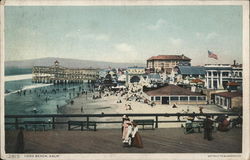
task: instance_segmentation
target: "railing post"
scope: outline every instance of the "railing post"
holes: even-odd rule
[[[86,123],[87,126],[87,129],[89,129],[89,116],[87,116],[87,122],[86,120],[87,125]]]
[[[55,117],[53,115],[52,120],[52,129],[55,129]]]
[[[18,118],[15,118],[15,127],[17,131],[18,129]]]
[[[158,116],[156,116],[156,121],[155,128],[158,128]]]

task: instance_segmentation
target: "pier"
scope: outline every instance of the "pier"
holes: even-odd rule
[[[121,137],[121,129],[100,129],[95,132],[93,131],[72,131],[62,130],[36,131],[24,131],[24,141],[25,145],[24,149],[24,153],[242,153],[242,128],[234,128],[226,132],[218,132],[220,131],[213,132],[213,141],[208,141],[203,139],[203,133],[184,134],[183,128],[159,128],[152,130],[139,130],[140,135],[141,135],[144,147],[140,148],[130,147],[132,148],[123,147]],[[5,131],[6,151],[8,153],[14,153],[16,143],[17,131]]]
[[[118,127],[121,122],[121,118],[124,114],[125,113],[115,114],[106,114],[102,113],[104,114],[43,114],[21,115],[5,115],[5,126],[13,126],[14,129],[17,129],[21,126],[28,125],[46,125],[50,127],[49,129],[55,129],[62,128],[62,126],[65,126],[64,128],[68,128],[65,125],[68,125],[68,121],[73,119],[77,120],[82,119],[80,120],[86,122],[86,126],[89,126],[89,123],[93,123],[93,118],[98,127],[98,124],[117,124]],[[226,114],[228,116],[233,117],[242,116],[242,114],[236,113],[230,113],[225,113],[190,113],[163,113],[141,114],[137,113],[125,114],[131,118],[142,119],[152,119],[154,123],[154,127],[157,128],[160,123],[185,123],[186,121],[183,117],[189,117],[193,116],[198,117],[203,117],[200,121],[201,123],[206,116],[210,116],[214,119],[219,116],[222,116]],[[103,120],[101,119],[106,117],[110,117],[115,118],[120,120]],[[176,120],[168,120],[168,117],[176,117]],[[160,120],[160,118],[164,118],[164,120]],[[31,119],[36,119],[34,120],[29,120]]]
[[[34,66],[32,69],[32,82],[37,83],[52,83],[56,84],[69,83],[82,83],[86,81],[90,82],[97,80],[99,75],[98,76],[99,72],[98,69],[88,68],[68,68],[60,66],[58,61],[55,61],[53,66]]]
[[[5,134],[6,153],[14,153],[18,131],[21,126],[29,125],[34,127],[34,125],[46,125],[50,128],[36,130],[27,128],[22,132],[24,133],[25,153],[241,153],[242,149],[242,127],[235,127],[226,132],[221,132],[215,129],[214,129],[212,134],[213,140],[209,141],[203,139],[203,128],[201,132],[185,133],[185,128],[178,127],[174,128],[162,128],[157,125],[164,123],[174,123],[185,124],[186,121],[182,120],[182,117],[194,115],[190,113],[182,114],[166,114],[127,114],[129,117],[137,119],[152,119],[153,125],[155,126],[144,127],[140,126],[139,129],[143,142],[144,148],[141,149],[132,147],[132,148],[123,147],[121,138],[122,134],[121,129],[121,120],[117,121],[103,120],[104,117],[115,117],[119,118],[124,114],[55,114],[33,115],[6,115],[4,119],[8,120],[5,123],[6,126],[13,126],[13,129],[6,129]],[[81,119],[81,122],[87,129],[78,128],[70,130],[67,126],[70,122],[72,125],[72,118],[76,118]],[[209,115],[215,118],[216,117],[225,114],[221,113],[211,113],[207,114],[195,114],[195,116],[199,116],[203,117]],[[111,124],[115,124],[116,128],[98,128],[99,125],[104,123]],[[176,117],[176,121],[170,120],[161,120],[161,117],[173,117],[172,116]],[[96,118],[94,122],[96,124],[96,128],[92,130],[90,129],[94,118]],[[240,116],[237,113],[228,113],[226,114],[231,117]],[[51,121],[41,121],[41,118],[52,119]],[[77,123],[81,123],[78,120]]]

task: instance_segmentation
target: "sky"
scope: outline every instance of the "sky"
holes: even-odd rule
[[[233,59],[242,64],[242,6],[70,6],[7,6],[5,9],[5,61],[50,57],[71,58],[76,59],[121,62],[146,63],[146,60],[152,56],[161,55],[179,55],[183,54],[192,59],[192,65],[201,65],[209,63],[233,63]],[[218,60],[208,58],[208,49],[218,55]]]

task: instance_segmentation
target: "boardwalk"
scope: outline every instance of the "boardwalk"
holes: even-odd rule
[[[196,133],[185,135],[182,128],[164,128],[166,129],[144,130],[139,130],[142,136],[144,147],[143,149],[133,148],[123,148],[121,141],[121,130],[117,129],[102,129],[95,131],[67,131],[63,130],[45,131],[24,131],[25,147],[25,152],[28,153],[219,153],[241,153],[242,136],[242,132],[241,128],[236,128],[232,129],[228,132],[213,132],[214,141],[207,141],[203,139],[203,133]],[[6,153],[13,153],[15,147],[17,131],[6,131]]]

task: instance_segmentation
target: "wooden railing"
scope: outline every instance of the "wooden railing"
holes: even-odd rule
[[[155,128],[158,128],[158,124],[161,123],[176,123],[180,122],[182,123],[187,121],[179,119],[183,117],[193,116],[206,118],[204,117],[209,116],[213,118],[223,115],[234,116],[242,116],[242,114],[236,113],[204,113],[202,114],[198,113],[192,114],[194,113],[162,113],[142,114],[134,113],[132,114],[44,114],[24,115],[5,115],[5,125],[7,126],[12,125],[16,129],[18,129],[20,125],[34,124],[38,124],[41,123],[41,125],[51,125],[51,128],[54,129],[56,128],[56,124],[64,125],[68,124],[68,120],[66,121],[57,121],[56,118],[81,118],[85,117],[86,119],[87,127],[90,120],[90,118],[94,118],[95,117],[99,118],[108,117],[121,117],[124,115],[126,115],[132,118],[133,117],[153,117],[155,125]],[[97,124],[104,123],[121,123],[121,119],[120,121],[96,121]],[[176,120],[159,120],[159,117],[176,117]],[[50,121],[41,121],[40,119],[43,118],[49,118]],[[40,120],[34,120],[35,121],[29,120],[33,118]],[[8,121],[12,119],[12,122]]]

